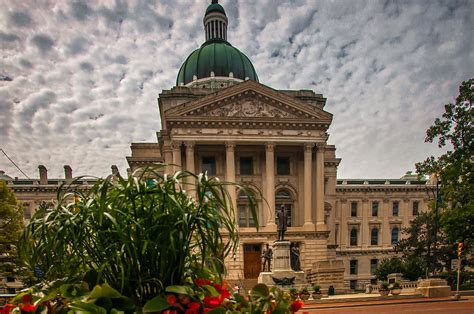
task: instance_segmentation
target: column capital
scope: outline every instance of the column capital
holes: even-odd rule
[[[227,151],[234,151],[235,147],[235,142],[233,142],[227,141],[229,142],[225,142],[226,150]]]
[[[316,145],[314,146],[316,146],[318,151],[323,151],[325,150],[326,144],[323,142],[318,142],[314,144]]]
[[[314,143],[304,143],[304,151],[307,152],[312,152],[312,150],[315,145]]]
[[[275,147],[275,144],[272,142],[269,142],[265,143],[265,145],[266,151],[273,152]]]
[[[173,141],[172,143],[171,141],[171,146],[173,150],[179,150],[181,146],[181,142],[179,142]]]
[[[186,149],[194,149],[195,143],[194,141],[187,141],[184,143],[186,147]]]

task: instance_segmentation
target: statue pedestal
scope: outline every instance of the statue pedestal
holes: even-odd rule
[[[290,287],[298,287],[306,283],[305,279],[305,275],[304,271],[295,271],[291,269],[290,253],[290,249],[291,241],[276,241],[273,245],[273,267],[271,272],[260,272],[258,279],[258,283],[262,283],[269,286]],[[277,282],[284,282],[284,284],[277,284]]]

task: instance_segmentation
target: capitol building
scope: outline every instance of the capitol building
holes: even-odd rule
[[[255,281],[262,268],[261,253],[266,244],[272,245],[277,238],[277,227],[275,223],[275,209],[284,206],[288,219],[286,238],[300,247],[300,261],[308,282],[320,284],[326,290],[331,284],[338,291],[358,288],[377,281],[373,273],[380,261],[394,254],[393,247],[402,236],[402,231],[418,213],[428,210],[430,182],[418,180],[415,175],[407,174],[398,179],[338,179],[338,169],[341,159],[337,158],[336,147],[328,142],[328,130],[332,121],[332,113],[325,111],[326,98],[315,90],[278,90],[259,82],[258,71],[247,56],[229,42],[227,32],[229,20],[223,7],[214,0],[206,9],[203,21],[205,42],[186,57],[177,75],[176,85],[160,92],[158,102],[162,129],[157,131],[157,141],[148,143],[132,143],[130,156],[126,157],[131,171],[158,163],[166,163],[167,173],[182,169],[194,172],[206,172],[223,180],[245,184],[255,188],[260,229],[258,233],[248,207],[248,200],[233,187],[228,189],[234,206],[240,238],[237,254],[226,259],[228,281]],[[40,180],[12,179],[4,173],[0,174],[25,205],[25,217],[29,218],[39,203],[54,198],[59,184],[72,177],[72,169],[65,165],[65,179],[48,179],[46,167],[40,165]]]

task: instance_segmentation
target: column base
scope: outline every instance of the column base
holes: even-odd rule
[[[313,231],[317,230],[315,228],[315,224],[311,222],[305,222],[303,226],[302,226],[305,231]]]
[[[317,223],[316,226],[316,230],[319,231],[328,231],[327,225],[323,223]]]

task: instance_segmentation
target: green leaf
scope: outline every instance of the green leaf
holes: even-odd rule
[[[269,296],[269,287],[264,284],[257,284],[251,291],[251,296],[254,297],[258,298],[262,297],[265,298]]]
[[[167,292],[179,294],[183,294],[191,296],[195,293],[191,287],[185,286],[173,285],[175,286],[168,286],[165,291]]]
[[[89,297],[92,299],[103,298],[119,298],[123,296],[116,290],[111,287],[107,284],[103,284],[102,286],[99,285],[95,286],[91,293]]]
[[[147,302],[143,308],[143,312],[159,312],[164,310],[170,307],[170,306],[167,302],[166,297],[163,295],[158,295],[160,296],[155,297]]]
[[[92,303],[88,303],[80,301],[77,302],[75,302],[71,303],[70,308],[75,311],[73,312],[76,313],[81,313],[100,314],[107,314],[107,310],[103,308]]]

